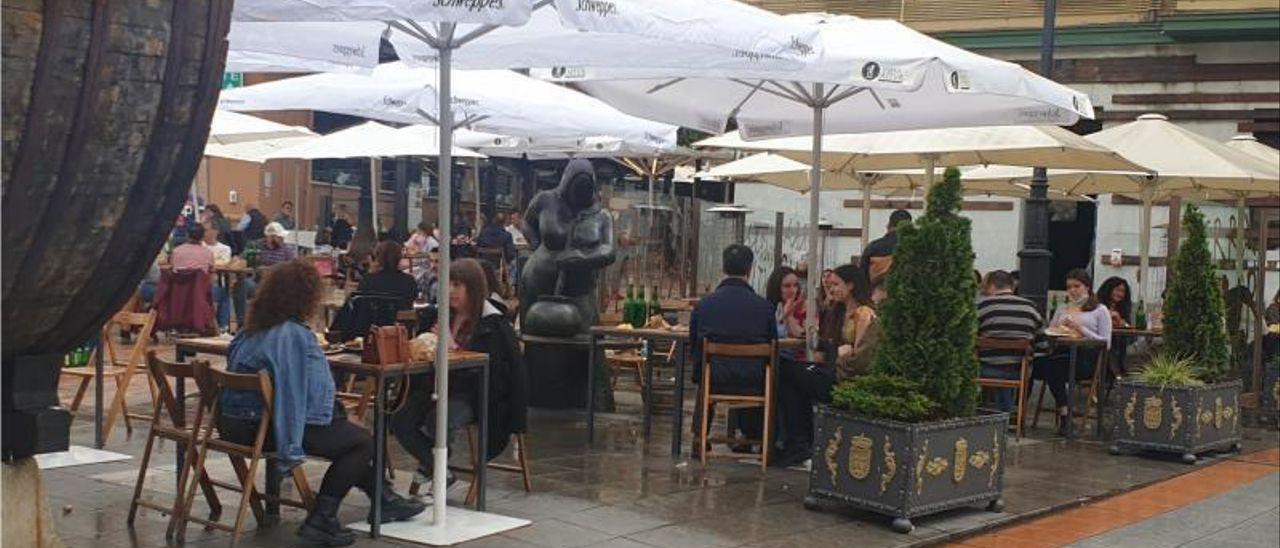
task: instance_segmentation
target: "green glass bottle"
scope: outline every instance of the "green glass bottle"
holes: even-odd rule
[[[633,282],[629,281],[626,294],[626,298],[623,305],[623,322],[635,326],[636,306],[636,302],[634,284]]]
[[[1142,330],[1147,329],[1147,319],[1144,302],[1140,300],[1137,307],[1134,318],[1135,319],[1134,324],[1137,329]]]
[[[642,284],[637,292],[632,320],[632,326],[636,328],[642,328],[647,322],[647,303],[645,295],[645,290]]]
[[[651,317],[654,315],[662,315],[662,310],[659,295],[659,286],[655,284],[652,288],[648,308],[648,316]]]

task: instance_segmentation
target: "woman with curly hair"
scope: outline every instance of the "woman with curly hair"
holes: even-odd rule
[[[324,476],[314,504],[297,533],[306,540],[330,546],[344,546],[354,542],[354,533],[343,527],[336,516],[341,501],[353,486],[372,496],[372,482],[379,478],[372,465],[374,443],[369,432],[346,419],[344,407],[336,401],[336,390],[328,361],[306,322],[313,316],[320,299],[320,279],[314,267],[301,261],[289,261],[268,270],[252,302],[245,327],[231,342],[227,357],[227,371],[251,375],[265,369],[273,380],[274,404],[268,448],[279,455],[278,465],[287,470],[302,463],[305,454],[327,458],[331,463]],[[264,408],[257,394],[230,391],[222,393],[217,427],[222,438],[238,443],[252,443]],[[387,486],[383,488],[382,520],[393,521],[406,520],[424,511],[426,505],[400,497]]]

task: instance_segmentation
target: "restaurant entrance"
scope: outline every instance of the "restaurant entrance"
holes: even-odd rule
[[[1088,268],[1092,263],[1096,245],[1097,217],[1097,204],[1092,202],[1053,201],[1050,206],[1049,248],[1053,255],[1050,271],[1049,289],[1063,289],[1067,272],[1076,268]]]

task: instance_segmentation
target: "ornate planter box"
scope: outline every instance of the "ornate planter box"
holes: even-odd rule
[[[987,504],[989,510],[1000,511],[1008,417],[1007,413],[982,414],[974,417],[927,423],[906,423],[858,416],[820,404],[815,413],[815,444],[806,507],[815,510],[822,499],[829,499],[894,517],[893,528],[902,534],[913,530],[912,518],[962,506]]]
[[[1242,384],[1238,380],[1197,387],[1160,387],[1125,379],[1116,385],[1112,410],[1115,427],[1111,452],[1117,454],[1124,450],[1143,450],[1182,454],[1183,461],[1191,464],[1195,462],[1198,454],[1211,450],[1238,450],[1241,438],[1240,411],[1239,403]]]
[[[1280,358],[1264,368],[1262,382],[1259,392],[1259,401],[1258,418],[1259,422],[1275,427],[1280,426]]]

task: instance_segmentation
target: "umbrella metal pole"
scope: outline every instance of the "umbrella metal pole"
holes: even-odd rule
[[[1245,285],[1246,272],[1244,264],[1245,256],[1245,252],[1244,248],[1246,243],[1245,230],[1245,225],[1247,217],[1247,203],[1245,195],[1241,194],[1237,199],[1237,228],[1234,235],[1235,245],[1235,255],[1236,285]],[[1171,225],[1170,230],[1174,229]],[[1263,254],[1265,257],[1265,249]]]
[[[818,252],[818,232],[821,182],[821,157],[824,108],[820,101],[824,94],[822,83],[813,84],[813,104],[812,143],[810,169],[810,196],[808,258],[809,269],[807,282],[805,327],[807,359],[813,360],[818,341],[818,322],[817,291],[820,275]]]
[[[439,194],[440,227],[442,238],[440,249],[440,271],[438,277],[438,302],[446,304],[438,308],[437,328],[439,341],[435,367],[435,379],[436,415],[432,492],[433,500],[433,524],[437,527],[445,527],[447,496],[446,483],[448,459],[448,404],[449,382],[448,359],[451,330],[449,303],[452,229],[451,216],[452,195],[451,158],[453,119],[451,107],[451,69],[454,23],[441,23],[440,35],[438,91],[439,109],[439,175],[441,183]],[[479,457],[480,466],[484,466],[484,456]]]
[[[1142,190],[1141,234],[1140,241],[1140,260],[1138,281],[1139,287],[1139,301],[1144,303],[1149,294],[1149,259],[1150,253],[1151,219],[1154,196],[1154,186],[1147,184]],[[1166,263],[1166,269],[1171,268],[1171,264]]]
[[[374,240],[377,241],[379,232],[379,190],[378,179],[380,174],[378,168],[378,159],[375,157],[370,157],[370,174],[371,204],[372,213],[371,218],[371,224],[373,231]]]
[[[864,255],[869,244],[870,238],[870,218],[872,202],[871,197],[871,189],[872,183],[869,181],[864,181],[862,185],[862,200],[861,223],[862,227],[861,238],[861,249],[860,254]]]

